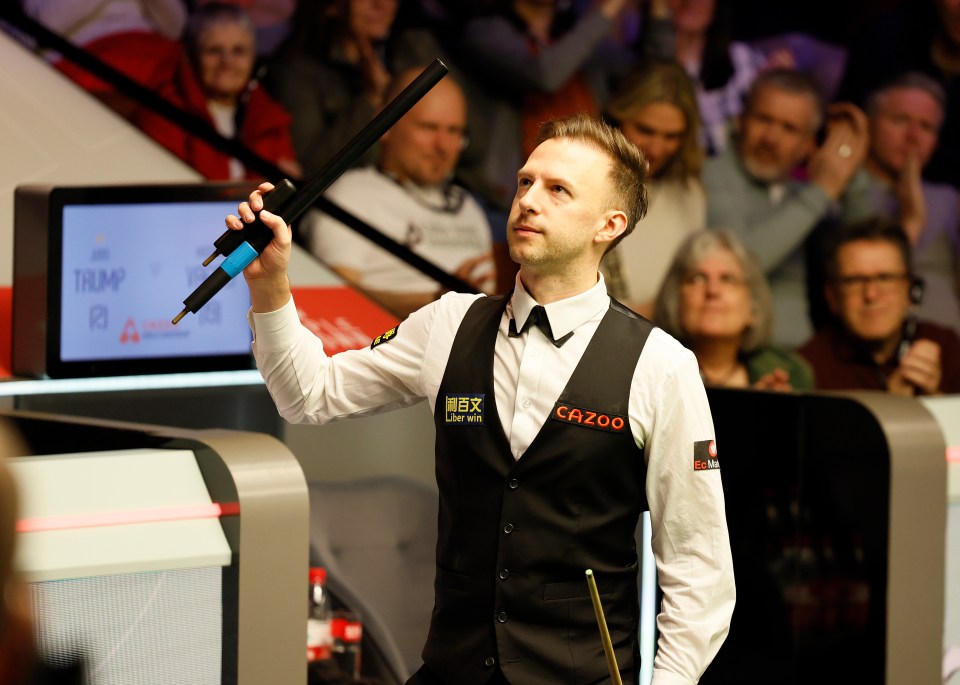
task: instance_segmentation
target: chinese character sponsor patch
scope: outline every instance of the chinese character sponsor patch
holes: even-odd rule
[[[399,324],[398,325],[384,332],[372,341],[370,347],[372,349],[395,338],[398,332]]]
[[[719,462],[717,456],[716,440],[703,440],[694,443],[694,471],[700,471],[711,470],[720,468]]]
[[[551,414],[552,419],[608,432],[619,433],[623,431],[627,425],[625,417],[607,414],[589,409],[575,407],[557,402]]]
[[[444,414],[445,424],[450,425],[483,425],[484,413],[484,394],[449,394],[445,396]]]

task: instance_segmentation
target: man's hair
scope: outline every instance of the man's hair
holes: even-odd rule
[[[752,323],[746,330],[741,340],[740,352],[751,352],[767,344],[771,337],[774,313],[770,289],[762,268],[757,260],[732,231],[725,229],[710,229],[696,232],[687,237],[677,250],[656,298],[654,308],[654,323],[684,343],[687,337],[682,328],[680,306],[682,285],[687,277],[694,272],[710,253],[718,249],[728,250],[739,264],[744,274],[745,284],[751,300]]]
[[[581,113],[570,117],[552,120],[542,124],[538,132],[537,145],[551,139],[567,139],[595,147],[610,159],[611,201],[614,208],[624,211],[627,217],[627,229],[608,246],[607,251],[614,248],[624,238],[632,232],[636,224],[645,215],[647,208],[647,192],[644,183],[646,179],[647,163],[640,150],[617,129]]]
[[[895,221],[879,216],[875,216],[858,222],[838,225],[828,232],[824,240],[822,253],[823,257],[824,277],[827,284],[835,284],[839,276],[838,261],[837,257],[841,247],[849,243],[860,240],[871,241],[885,241],[895,246],[899,251],[908,274],[912,274],[912,251],[908,237],[901,226]]]
[[[790,68],[774,68],[760,73],[754,80],[746,97],[743,111],[746,115],[750,113],[760,93],[765,89],[771,89],[808,97],[814,105],[815,116],[811,126],[811,131],[816,132],[823,123],[825,108],[824,98],[821,90],[816,81],[806,73]]]
[[[606,115],[618,125],[636,116],[640,110],[651,104],[664,103],[675,106],[684,116],[686,127],[681,137],[680,149],[664,170],[663,176],[683,179],[698,177],[702,166],[704,154],[699,141],[701,122],[695,91],[689,76],[682,66],[674,60],[651,60],[626,76],[616,93],[606,107]]]
[[[900,74],[884,83],[869,94],[865,104],[865,111],[869,117],[874,117],[879,109],[880,101],[892,91],[902,89],[911,89],[920,90],[926,93],[938,104],[941,114],[941,125],[946,107],[947,99],[946,92],[942,85],[933,78],[921,72],[909,71]]]

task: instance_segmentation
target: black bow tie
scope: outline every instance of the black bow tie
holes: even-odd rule
[[[518,332],[516,327],[516,323],[515,319],[511,319],[509,323],[509,337],[518,337],[527,331],[531,325],[537,326],[550,341],[559,349],[563,344],[573,336],[573,330],[559,339],[555,339],[544,307],[540,305],[536,305],[531,311],[526,321]]]

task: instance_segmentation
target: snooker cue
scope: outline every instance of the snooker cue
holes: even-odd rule
[[[619,671],[610,636],[606,623],[595,579],[592,570],[587,569],[585,573],[589,587],[605,654],[612,681],[614,685],[622,685],[622,681],[620,677]]]

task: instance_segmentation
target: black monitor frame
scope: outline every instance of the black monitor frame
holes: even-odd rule
[[[63,235],[63,214],[66,207],[77,206],[179,203],[238,202],[245,199],[254,186],[253,182],[237,183],[209,183],[195,183],[76,186],[28,185],[16,187],[14,206],[14,260],[12,369],[15,376],[62,378],[242,370],[252,369],[254,365],[251,353],[185,355],[181,356],[64,360],[61,355]],[[169,292],[171,317],[181,308],[181,302],[189,293],[186,287],[183,292]],[[223,232],[221,224],[209,226],[209,245]]]

